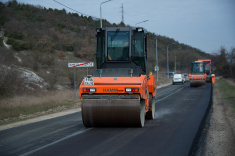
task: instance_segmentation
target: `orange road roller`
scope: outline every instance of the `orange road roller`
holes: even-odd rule
[[[153,75],[148,75],[147,48],[147,38],[148,34],[146,30],[140,27],[108,27],[104,28],[96,28],[97,36],[96,34],[97,40],[96,61],[97,69],[92,70],[92,75],[85,77],[81,83],[79,89],[79,93],[82,103],[81,110],[82,108],[82,119],[85,127],[121,127],[125,126],[130,127],[143,127],[146,119],[154,119],[155,113],[155,97],[157,92],[156,81]]]

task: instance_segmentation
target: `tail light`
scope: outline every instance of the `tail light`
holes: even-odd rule
[[[96,88],[83,88],[83,92],[88,93],[92,93],[96,92]]]
[[[130,93],[135,92],[139,92],[139,88],[125,88],[125,91]]]

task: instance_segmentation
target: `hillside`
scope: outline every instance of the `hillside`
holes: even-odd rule
[[[21,4],[16,1],[12,1],[4,4],[0,2],[0,22],[1,34],[9,39],[5,42],[12,47],[10,50],[4,49],[2,43],[3,37],[1,37],[1,42],[0,47],[2,59],[0,59],[1,63],[7,66],[12,66],[13,63],[16,66],[32,70],[47,81],[51,82],[51,87],[53,88],[55,84],[68,85],[73,83],[73,70],[67,68],[67,62],[91,61],[95,62],[96,40],[96,34],[95,30],[99,25],[99,21],[94,20],[90,17],[81,16],[76,13],[69,13],[64,10],[50,9],[52,8],[47,9],[41,6],[34,6],[26,4]],[[194,60],[212,57],[208,54],[190,46],[178,42],[171,38],[159,35],[149,32],[148,45],[148,55],[150,72],[151,70],[152,72],[155,65],[156,51],[156,38],[158,41],[158,55],[160,72],[164,73],[166,70],[166,46],[174,42],[177,44],[169,46],[169,65],[170,71],[174,71],[174,50],[176,50],[177,71],[185,72],[189,72],[190,64]],[[114,27],[127,26],[123,23],[117,24],[112,24],[105,20],[103,20],[103,27],[116,26]],[[86,69],[77,69],[78,73],[78,81],[79,83],[86,73]],[[21,62],[17,58],[20,58]],[[181,47],[180,50],[177,48]]]

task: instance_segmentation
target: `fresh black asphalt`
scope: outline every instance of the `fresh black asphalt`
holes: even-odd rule
[[[159,89],[156,98],[156,118],[153,120],[146,120],[144,128],[125,127],[107,128],[85,128],[82,123],[81,112],[39,122],[5,130],[0,132],[0,155],[42,155],[46,156],[59,155],[117,155],[142,155],[165,155],[180,156],[189,155],[197,133],[205,115],[210,102],[211,94],[211,84],[207,83],[207,85],[202,87],[192,88],[187,83],[183,85],[172,85]]]

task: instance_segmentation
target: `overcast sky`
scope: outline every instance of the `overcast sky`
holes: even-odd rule
[[[154,33],[172,38],[181,43],[183,43],[199,49],[208,53],[217,52],[222,45],[228,50],[233,47],[235,48],[235,0],[113,0],[102,5],[102,17],[112,23],[120,23],[122,19],[121,5],[123,4],[124,10],[124,23],[133,26],[137,23],[146,20],[148,21],[137,25],[145,28],[149,31]],[[83,13],[100,18],[100,3],[107,0],[55,0],[71,8]],[[47,8],[55,8],[60,9],[65,8],[69,12],[74,12],[68,9],[52,0],[17,0],[17,2],[43,6]],[[5,2],[8,0],[0,0],[0,1]]]

